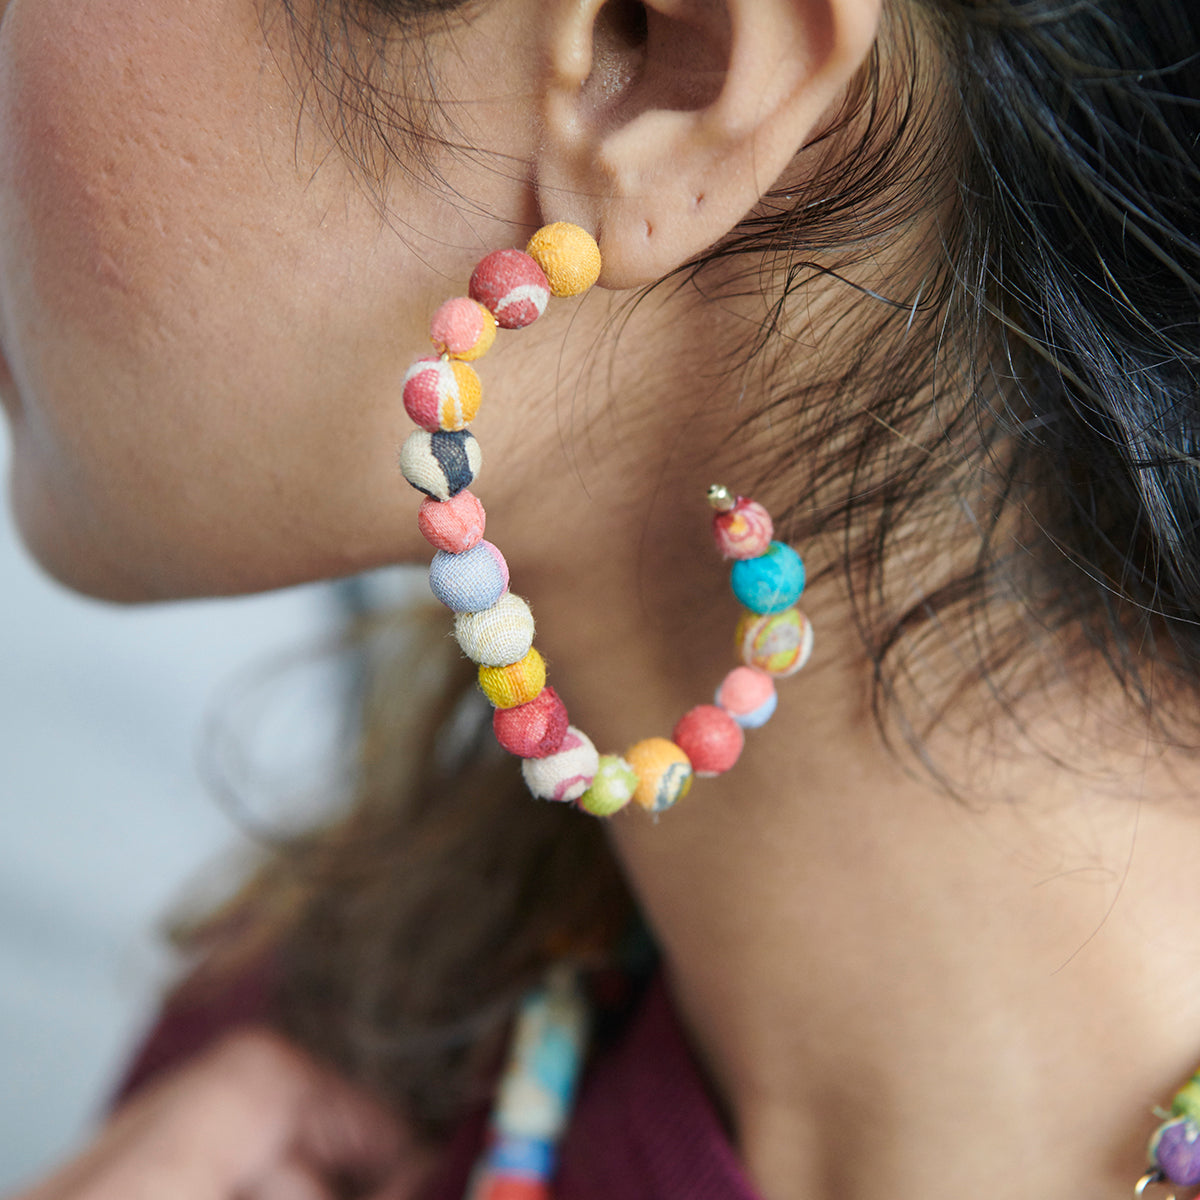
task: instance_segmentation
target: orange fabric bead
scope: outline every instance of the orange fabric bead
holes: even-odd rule
[[[570,297],[580,295],[594,285],[601,272],[601,257],[599,248],[593,237],[579,226],[565,222],[556,222],[539,229],[529,241],[526,251],[544,272],[552,293],[555,297]]]
[[[636,743],[623,756],[638,775],[638,784],[632,799],[645,810],[656,813],[666,810],[689,792],[692,783],[693,771],[690,761],[682,749],[665,738],[653,737]]]

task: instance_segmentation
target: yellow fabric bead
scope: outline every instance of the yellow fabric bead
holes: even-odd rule
[[[496,708],[506,709],[529,703],[540,694],[546,683],[546,668],[544,660],[536,648],[530,648],[527,654],[517,662],[502,667],[486,666],[479,667],[479,684],[490,703]]]
[[[658,813],[668,808],[688,793],[692,784],[693,770],[690,761],[682,749],[665,738],[653,737],[637,743],[622,756],[638,775],[638,784],[633,795],[633,801],[647,811]]]
[[[526,251],[540,266],[549,283],[552,294],[557,297],[568,297],[580,295],[594,285],[601,273],[601,257],[598,245],[589,233],[578,226],[565,222],[557,222],[539,229],[529,241]]]

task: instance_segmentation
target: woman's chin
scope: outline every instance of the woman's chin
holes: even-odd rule
[[[135,603],[160,598],[125,569],[117,569],[99,553],[94,539],[81,535],[71,522],[62,518],[59,505],[51,493],[36,486],[29,473],[22,470],[18,456],[10,469],[9,495],[15,526],[25,548],[37,564],[54,580],[69,589],[95,599],[116,603]]]

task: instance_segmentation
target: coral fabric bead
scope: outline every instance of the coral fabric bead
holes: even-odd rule
[[[686,795],[692,785],[693,771],[690,761],[681,748],[664,738],[656,737],[638,742],[626,752],[624,757],[637,774],[639,782],[632,799],[645,810],[655,813],[665,811]]]
[[[543,758],[558,751],[562,745],[569,725],[567,709],[553,687],[546,686],[531,702],[510,708],[496,708],[493,714],[493,729],[498,742],[507,752],[523,759]]]
[[[442,304],[432,317],[430,329],[431,339],[438,354],[447,354],[456,359],[469,362],[479,358],[490,349],[496,337],[497,323],[492,313],[482,305],[467,297],[457,297]]]
[[[767,551],[774,535],[773,521],[766,509],[755,501],[738,496],[733,510],[714,514],[712,525],[713,536],[719,551],[727,559],[747,559],[759,557]]]
[[[599,248],[591,235],[578,226],[565,222],[557,222],[539,229],[529,241],[526,250],[545,274],[553,295],[557,297],[572,297],[587,291],[599,278],[602,263]]]
[[[437,500],[446,501],[471,485],[481,468],[482,454],[479,443],[467,429],[458,432],[416,430],[406,439],[400,454],[401,472],[412,487]]]
[[[598,769],[590,787],[577,802],[577,807],[593,816],[606,818],[625,808],[633,798],[639,781],[638,774],[626,760],[617,755],[602,755],[599,760]]]
[[[457,613],[471,613],[480,612],[495,605],[508,588],[509,576],[507,565],[500,551],[491,543],[485,540],[460,555],[437,551],[429,568],[429,586],[435,597],[448,608]]]
[[[805,581],[805,572],[801,558],[791,547],[782,542],[772,541],[765,552],[760,556],[735,562],[731,575],[731,583],[735,596],[744,607],[760,614],[779,613],[793,605],[803,592]]]
[[[428,497],[422,501],[417,518],[419,529],[428,542],[436,549],[455,554],[463,553],[482,541],[486,523],[486,515],[482,504],[472,492],[464,490],[444,501]]]
[[[467,363],[432,357],[417,359],[406,373],[403,386],[403,402],[407,413],[414,423],[431,432],[441,429],[453,431],[461,430],[475,418],[481,403],[482,389],[478,374]]]
[[[522,763],[522,773],[529,790],[538,798],[562,802],[577,801],[586,793],[593,781],[599,768],[600,757],[590,739],[574,726],[569,726],[560,748],[548,757],[525,759]]]
[[[697,777],[710,778],[728,771],[740,757],[744,744],[744,732],[734,718],[723,709],[714,705],[701,705],[692,709],[676,724],[671,739],[686,755]]]
[[[740,666],[730,671],[718,688],[715,697],[715,703],[724,710],[744,729],[758,728],[766,724],[776,710],[778,696],[773,680],[769,674],[754,667]]]
[[[538,263],[526,253],[516,249],[504,249],[489,254],[478,264],[470,280],[469,295],[493,313],[499,326],[506,329],[524,328],[543,314],[550,297],[550,284]]]
[[[478,673],[480,685],[490,703],[497,708],[513,708],[533,701],[546,685],[546,667],[543,658],[535,648],[531,648],[525,656],[517,662],[498,667],[481,666]]]
[[[763,615],[747,613],[740,619],[735,632],[735,639],[744,664],[778,678],[787,677],[799,671],[808,661],[811,655],[813,642],[813,631],[810,621],[798,608],[790,608],[779,614]]]
[[[546,1180],[530,1176],[513,1174],[493,1177],[482,1183],[480,1192],[472,1194],[472,1200],[551,1200],[550,1186]]]
[[[478,612],[458,614],[455,621],[455,635],[465,655],[479,665],[500,667],[520,661],[529,651],[533,643],[535,628],[534,618],[528,605],[522,598],[511,593],[505,593],[490,607]]]

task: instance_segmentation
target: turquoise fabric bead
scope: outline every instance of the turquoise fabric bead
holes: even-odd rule
[[[740,560],[734,564],[731,575],[731,583],[735,596],[744,607],[756,613],[766,615],[780,613],[794,604],[802,593],[805,585],[805,570],[801,558],[790,546],[778,541],[772,541],[763,555],[755,558]]]

